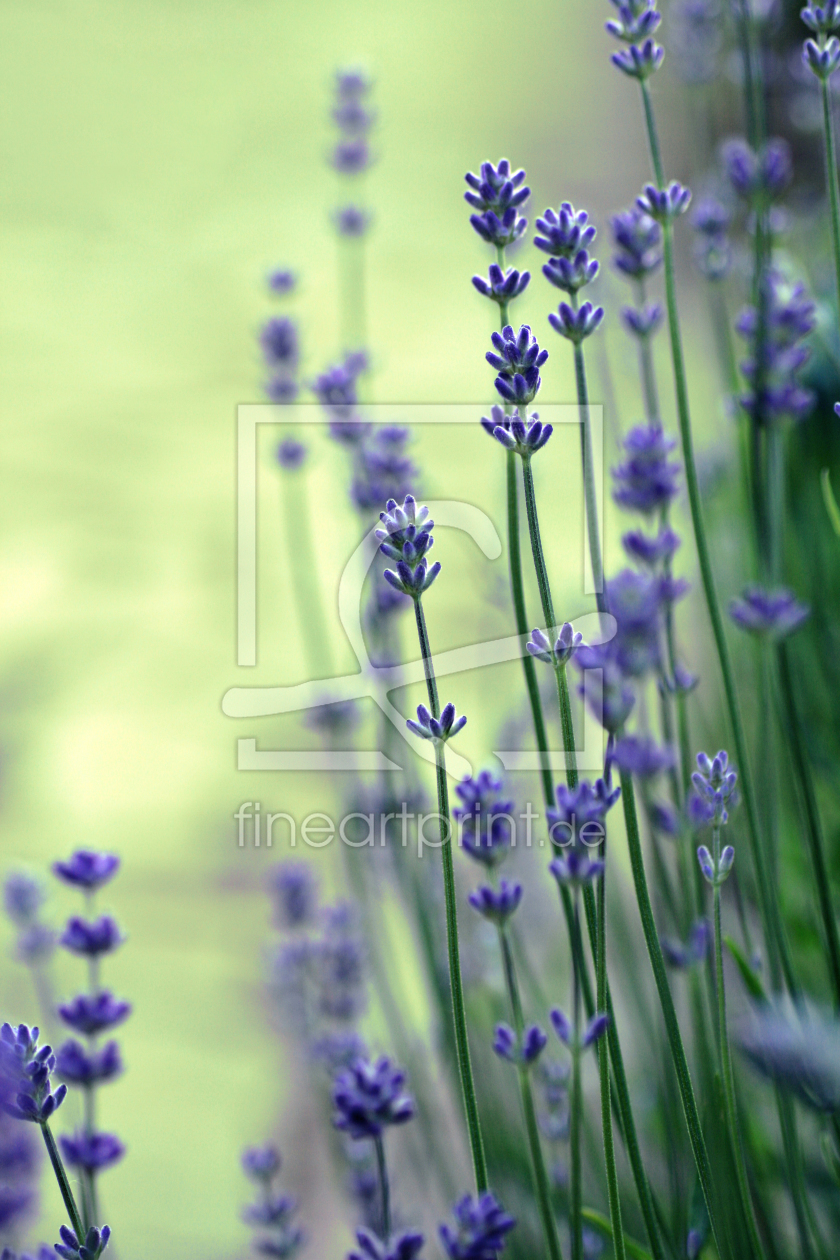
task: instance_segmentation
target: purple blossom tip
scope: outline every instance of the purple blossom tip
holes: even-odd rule
[[[405,1072],[395,1066],[386,1055],[377,1059],[359,1058],[337,1073],[333,1087],[334,1125],[352,1138],[379,1137],[385,1128],[405,1123],[413,1117],[415,1110],[414,1100],[405,1090]]]
[[[101,887],[113,878],[120,866],[120,858],[112,854],[82,849],[77,851],[66,861],[58,861],[53,864],[53,873],[64,882],[91,892]]]

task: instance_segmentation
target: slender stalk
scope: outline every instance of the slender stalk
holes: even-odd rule
[[[487,1190],[488,1180],[485,1155],[470,1055],[460,962],[451,821],[450,817],[444,745],[436,744],[436,764],[442,864],[443,872],[448,953],[453,1021],[461,1087],[477,1191],[481,1193]],[[418,596],[415,600],[415,615],[426,680],[430,710],[435,718],[441,715],[429,640],[421,600]]]
[[[759,1235],[749,1187],[737,1117],[734,1080],[726,1017],[726,1006],[723,961],[721,921],[721,895],[720,884],[716,879],[713,890],[715,967],[718,1009],[718,1050],[721,1069],[726,1119],[741,1204],[752,1249],[756,1257],[764,1257],[764,1250]],[[717,872],[720,856],[720,828],[713,827],[714,868]]]
[[[79,1213],[62,1160],[48,1122],[44,1121],[40,1126],[47,1150],[70,1221],[71,1226],[80,1243],[84,1240],[85,1234]]]
[[[757,805],[732,666],[713,574],[706,536],[694,455],[684,361],[677,305],[673,247],[672,224],[666,221],[663,231],[665,264],[666,298],[679,421],[691,516],[703,587],[719,660],[747,816],[751,855],[756,872],[763,918],[768,939],[776,941],[786,983],[793,994],[798,990],[776,900],[769,885],[758,819]],[[643,83],[644,101],[649,104],[647,89]]]
[[[606,987],[606,1003],[598,1008],[609,1011],[611,1019],[607,1034],[610,1057],[615,1077],[617,1110],[621,1123],[621,1129],[655,1260],[662,1260],[664,1252],[653,1201],[638,1142],[608,981]],[[541,543],[534,487],[529,461],[523,460],[523,470],[531,545],[545,619],[550,626],[554,625],[553,603]],[[578,779],[574,731],[566,670],[564,665],[555,670],[566,758],[567,778],[570,788],[577,787]],[[593,889],[587,885],[584,889],[584,906],[591,949],[598,962],[598,919]],[[591,1017],[595,1010],[589,989],[589,975],[581,959],[580,972],[587,1015]],[[571,938],[574,943],[569,890],[564,885],[560,890]],[[605,1139],[605,1160],[612,1161],[612,1169],[608,1169],[608,1178],[617,1177],[614,1164],[614,1149],[611,1141]],[[548,805],[553,805],[553,793],[549,774],[549,790],[545,799]]]
[[[783,642],[776,648],[786,732],[805,810],[806,830],[813,866],[819,907],[824,931],[828,969],[833,991],[835,1009],[840,1010],[840,938],[831,893],[823,832],[810,765],[804,745],[787,648]]]
[[[661,423],[657,383],[654,369],[650,334],[637,337],[639,353],[640,373],[646,418],[651,425]],[[644,279],[640,277],[636,283],[638,305],[642,308],[646,305],[646,288]]]
[[[583,1260],[581,1140],[581,1127],[583,1107],[581,1070],[581,1013],[580,966],[582,959],[579,912],[579,890],[576,886],[573,893],[574,922],[575,934],[573,945],[572,1042],[572,1069],[570,1111],[570,1184],[571,1246],[572,1260]]]
[[[597,510],[597,497],[594,476],[594,464],[586,372],[582,342],[574,344],[574,364],[578,405],[581,416],[581,455],[587,529],[592,573],[598,611],[604,614],[607,610],[603,564]],[[572,307],[577,310],[577,296],[572,294]]]
[[[542,1148],[528,1065],[521,1064],[518,1069],[520,1092],[531,1159],[535,1190],[546,1246],[550,1260],[561,1260],[561,1251],[554,1212],[551,1201],[551,1188]],[[515,1031],[520,1044],[524,1028],[524,1019],[518,981],[507,927],[499,926],[499,939],[505,978]]]
[[[622,800],[633,879],[644,935],[664,1018],[691,1147],[715,1242],[720,1253],[720,1235],[713,1195],[712,1175],[689,1070],[649,896],[637,816],[632,776],[625,771],[621,771]]]
[[[383,1138],[381,1134],[374,1138],[374,1144],[380,1190],[381,1218],[381,1231],[380,1236],[385,1243],[389,1240],[391,1232],[390,1193],[389,1181],[385,1156]]]
[[[840,194],[838,194],[838,175],[834,123],[828,79],[822,79],[821,84],[825,138],[827,186],[831,213],[832,241],[837,291],[838,311],[840,313]]]

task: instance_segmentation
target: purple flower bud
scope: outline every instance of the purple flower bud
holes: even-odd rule
[[[346,237],[361,237],[366,233],[372,221],[372,213],[354,205],[347,205],[336,210],[333,215],[333,221],[339,234]]]
[[[662,526],[655,536],[648,535],[641,531],[632,531],[622,536],[622,543],[629,557],[646,568],[657,569],[663,562],[671,559],[681,544],[679,536],[668,526]]]
[[[585,1049],[597,1042],[606,1031],[610,1023],[610,1017],[608,1013],[596,1013],[589,1022],[583,1037],[582,1048]]]
[[[308,453],[307,447],[302,443],[291,437],[286,437],[279,445],[276,453],[278,462],[282,468],[288,471],[294,471],[301,467],[305,460]]]
[[[616,743],[612,752],[612,758],[621,770],[646,779],[654,778],[663,771],[672,768],[676,762],[673,749],[660,747],[648,736],[625,736]]]
[[[69,951],[81,955],[92,957],[111,952],[124,942],[125,937],[112,917],[105,915],[94,921],[88,921],[76,916],[69,919],[59,943]]]
[[[526,644],[526,648],[530,654],[541,661],[554,665],[564,665],[569,661],[576,650],[582,644],[582,636],[579,632],[575,632],[571,624],[567,622],[561,627],[558,637],[552,645],[546,633],[540,629],[534,629],[529,640]]]
[[[339,173],[353,175],[365,170],[370,165],[371,157],[367,140],[362,136],[354,136],[341,140],[335,147],[332,158],[332,164]]]
[[[636,205],[613,216],[610,223],[617,252],[613,259],[614,265],[624,274],[632,279],[642,279],[653,272],[662,263],[662,226]]]
[[[824,4],[818,5],[811,2],[799,12],[802,20],[815,34],[825,36],[836,30],[840,27],[840,0],[824,0]]]
[[[654,184],[646,184],[642,195],[637,198],[637,206],[643,212],[661,223],[670,222],[686,212],[691,200],[691,191],[677,181],[673,181],[664,189],[658,189]]]
[[[91,1133],[80,1132],[72,1137],[62,1136],[59,1139],[65,1160],[70,1166],[91,1171],[101,1171],[118,1162],[125,1153],[125,1147],[115,1135],[97,1132]]]
[[[534,235],[534,245],[546,253],[571,260],[578,254],[581,249],[586,249],[596,237],[596,228],[588,222],[588,214],[584,211],[576,211],[570,202],[563,202],[556,212],[550,208],[545,211],[542,217],[537,219],[535,226],[542,235]]]
[[[810,610],[808,606],[797,601],[792,591],[786,588],[767,590],[758,586],[753,586],[746,589],[740,599],[733,600],[729,606],[730,617],[742,628],[754,634],[777,641],[795,632],[808,618]]]
[[[517,883],[512,884],[502,879],[497,890],[487,886],[481,886],[469,895],[469,903],[484,918],[500,926],[506,922],[517,909],[521,901],[523,892],[521,884]]]
[[[697,856],[700,867],[705,879],[712,885],[715,881],[715,873],[712,855],[706,846],[700,845],[697,850]]]
[[[790,181],[792,173],[790,149],[786,141],[776,138],[768,140],[760,152],[756,152],[742,138],[735,138],[726,142],[722,148],[722,158],[731,184],[736,193],[749,203],[758,198],[776,201]]]
[[[278,926],[287,929],[299,928],[313,922],[317,905],[317,881],[310,867],[306,863],[284,862],[274,868],[270,876],[270,887],[273,894],[276,919]]]
[[[649,303],[640,308],[626,306],[622,308],[622,319],[627,329],[635,336],[641,339],[650,337],[661,325],[663,314],[663,307],[658,303]]]
[[[247,1176],[258,1182],[269,1181],[279,1172],[281,1165],[281,1157],[276,1147],[269,1145],[264,1147],[247,1149],[242,1156],[242,1166]]]
[[[455,706],[449,702],[444,708],[439,719],[434,718],[423,704],[419,705],[417,711],[417,721],[407,720],[406,725],[418,737],[429,740],[436,744],[442,745],[461,731],[466,723],[466,716],[456,717]]]
[[[333,1087],[334,1125],[352,1138],[379,1137],[386,1127],[402,1124],[411,1119],[415,1112],[414,1100],[404,1089],[406,1077],[404,1071],[394,1066],[388,1057],[382,1056],[376,1060],[360,1058],[337,1074]]]
[[[530,189],[524,185],[525,173],[523,169],[511,174],[510,165],[508,159],[501,159],[495,168],[489,160],[482,163],[479,176],[469,172],[465,177],[470,190],[464,195],[469,204],[483,214],[489,210],[500,216],[511,208],[515,209],[525,203],[530,195]]]
[[[424,1244],[424,1236],[417,1232],[403,1232],[385,1240],[381,1239],[370,1230],[360,1229],[356,1234],[359,1250],[348,1253],[347,1260],[416,1260]]]
[[[593,308],[592,302],[584,301],[577,311],[565,303],[561,303],[556,314],[552,313],[548,315],[549,322],[556,332],[575,344],[579,344],[593,333],[603,320],[604,310],[600,307]]]
[[[511,416],[500,416],[501,421],[493,430],[493,436],[507,449],[526,459],[544,447],[553,432],[552,425],[543,425],[535,412],[525,420],[521,417],[527,414],[523,403],[520,411]],[[510,392],[515,395],[517,387],[517,376],[513,377]],[[499,392],[503,392],[500,382],[505,379],[500,377],[495,383]]]
[[[94,1036],[103,1031],[114,1028],[131,1013],[131,1005],[127,1002],[117,999],[106,989],[93,996],[80,995],[68,1004],[59,1005],[58,1013],[67,1025],[85,1036]]]
[[[612,54],[611,60],[613,64],[627,75],[643,81],[650,77],[661,66],[664,56],[664,49],[648,36],[640,45],[631,44],[628,48]]]
[[[682,465],[668,458],[677,445],[672,439],[667,438],[659,425],[633,427],[623,440],[624,462],[612,470],[614,482],[613,498],[619,506],[648,515],[658,514],[671,503],[678,491],[678,479]]]
[[[486,282],[481,276],[472,276],[472,283],[478,292],[501,305],[506,304],[521,294],[527,287],[530,281],[530,273],[526,271],[520,274],[515,268],[508,268],[504,273],[498,264],[491,264],[488,273],[488,278]]]
[[[259,338],[266,364],[270,367],[282,367],[288,370],[294,370],[298,362],[299,348],[297,328],[293,320],[286,317],[273,317],[264,324]]]
[[[81,1243],[77,1238],[76,1234],[66,1226],[60,1227],[59,1233],[62,1240],[61,1244],[55,1244],[54,1251],[64,1260],[97,1260],[107,1246],[111,1233],[110,1227],[106,1225],[100,1229],[93,1226],[89,1229]]]
[[[270,272],[267,281],[268,285],[271,291],[279,296],[284,296],[290,293],[295,289],[297,282],[297,278],[294,272],[288,269],[278,269]]]
[[[590,259],[587,249],[582,249],[571,259],[564,256],[553,257],[542,268],[543,274],[554,286],[570,294],[575,294],[583,287],[592,281],[598,273],[599,265],[595,259]]]
[[[110,1041],[100,1050],[86,1050],[76,1039],[70,1039],[59,1048],[56,1057],[56,1074],[69,1084],[86,1087],[113,1079],[122,1072],[123,1066],[117,1041]]]
[[[572,1027],[568,1018],[560,1008],[555,1008],[550,1011],[550,1020],[556,1034],[562,1043],[567,1046],[571,1046],[572,1036]]]
[[[441,1225],[439,1231],[443,1248],[449,1260],[497,1260],[499,1252],[503,1250],[507,1234],[514,1228],[516,1221],[503,1208],[500,1201],[488,1190],[474,1199],[469,1194],[461,1199],[454,1208],[455,1228],[445,1224]]]
[[[120,860],[116,855],[85,850],[77,850],[66,863],[60,861],[53,864],[53,872],[58,878],[67,883],[91,892],[101,887],[112,879],[119,868]]]

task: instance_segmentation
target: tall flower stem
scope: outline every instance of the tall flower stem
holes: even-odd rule
[[[594,476],[594,464],[586,371],[582,342],[574,342],[574,362],[577,398],[580,413],[582,473],[584,490],[586,520],[592,573],[598,611],[602,613],[607,612],[606,596],[604,584],[604,573],[597,510],[597,497]],[[572,307],[577,311],[578,303],[577,294],[572,294]]]
[[[711,1168],[673,999],[670,991],[665,964],[653,914],[647,882],[639,830],[632,775],[621,770],[622,800],[631,866],[643,931],[665,1022],[668,1039],[695,1164],[709,1217],[711,1229],[720,1255],[721,1239],[714,1200]]]
[[[661,425],[657,383],[653,363],[651,333],[646,333],[642,335],[637,335],[641,383],[646,417],[650,425]],[[643,278],[639,278],[636,284],[637,299],[640,309],[646,306],[646,286]]]
[[[776,899],[773,895],[765,863],[755,794],[733,671],[708,548],[695,462],[684,359],[677,304],[672,223],[667,220],[663,225],[666,301],[678,414],[691,517],[703,588],[721,670],[747,817],[752,861],[756,872],[762,916],[771,953],[774,942],[780,958],[785,981],[792,994],[799,993]],[[642,81],[641,86],[649,144],[655,176],[660,187],[664,187],[664,179],[654,116],[647,83]]]
[[[601,1099],[601,1113],[609,1209],[614,1243],[615,1260],[625,1260],[625,1248],[612,1127],[611,1092],[609,1069],[608,1046],[605,1038],[600,1038],[597,1046]],[[606,833],[601,845],[605,866],[598,883],[597,907],[596,986],[597,994],[597,1009],[602,1012],[609,1008],[609,999],[606,959],[606,852],[607,840]]]
[[[620,1044],[613,1014],[611,995],[605,973],[604,977],[605,1003],[597,1008],[611,1014],[607,1037],[616,1085],[616,1104],[623,1136],[655,1260],[663,1260],[662,1240],[649,1185],[642,1161],[630,1101]],[[555,624],[554,609],[540,535],[535,490],[529,460],[522,460],[530,540],[545,619],[551,629]],[[575,738],[565,665],[555,669],[563,732],[568,784],[572,789],[578,785]],[[590,944],[597,966],[599,957],[599,922],[593,890],[587,884],[583,896]],[[617,1183],[611,1116],[604,1131],[604,1148],[608,1182]],[[583,964],[582,950],[580,954],[580,972],[585,1006],[589,1017],[594,1012],[591,997],[587,998],[588,973]],[[568,922],[571,911],[569,890],[562,885],[561,894]],[[570,924],[570,935],[574,957],[576,934],[573,917]],[[602,1126],[605,1107],[609,1110],[612,1099],[602,1093]],[[546,802],[553,805],[553,791]],[[615,1228],[621,1224],[619,1217],[613,1223]],[[602,957],[606,968],[605,949]]]
[[[580,973],[582,958],[582,946],[580,930],[579,890],[576,886],[573,893],[574,921],[574,936],[572,958],[572,1021],[573,1025],[571,1049],[572,1059],[570,1112],[570,1180],[572,1260],[583,1260],[581,1138],[583,1105],[581,1067],[581,1006]],[[615,1220],[613,1224],[614,1236],[618,1239],[621,1235],[619,1218],[617,1231]]]
[[[828,80],[824,78],[821,82],[821,89],[825,137],[827,186],[830,206],[832,234],[832,243],[835,266],[838,307],[840,313],[840,195],[838,191],[838,176],[835,133],[830,91]]]
[[[540,1139],[539,1130],[528,1065],[521,1063],[518,1067],[519,1085],[538,1207],[547,1249],[550,1260],[561,1260],[561,1251],[554,1212],[551,1201],[551,1190]],[[524,1019],[517,975],[508,930],[503,924],[499,929],[499,940],[505,978],[515,1031],[520,1045],[524,1028]]]
[[[49,1157],[70,1221],[71,1226],[80,1242],[84,1239],[85,1235],[80,1216],[64,1166],[48,1122],[44,1121],[40,1126]]]
[[[800,788],[806,821],[806,834],[810,847],[818,900],[825,938],[827,959],[836,1010],[840,1011],[840,939],[831,894],[824,838],[811,769],[804,745],[787,648],[784,643],[780,643],[777,649],[780,689],[787,735]]]
[[[384,1142],[381,1134],[374,1138],[374,1144],[380,1192],[381,1218],[381,1238],[386,1243],[390,1237],[391,1231],[390,1196],[390,1188],[384,1149]]]
[[[763,1258],[764,1250],[759,1234],[750,1192],[737,1116],[735,1089],[726,1016],[726,1003],[724,977],[721,920],[721,885],[716,878],[713,893],[714,917],[714,941],[718,1018],[717,1022],[719,1059],[721,1067],[726,1120],[730,1145],[735,1166],[739,1195],[752,1250],[756,1258]],[[713,850],[714,870],[718,870],[721,848],[719,827],[713,827]]]
[[[444,746],[440,742],[436,746],[436,769],[444,888],[448,954],[453,1021],[461,1087],[477,1191],[484,1194],[488,1187],[487,1168],[470,1055],[460,960],[451,823]],[[429,707],[434,717],[441,716],[431,651],[421,599],[417,597],[414,602],[417,629],[427,686]]]

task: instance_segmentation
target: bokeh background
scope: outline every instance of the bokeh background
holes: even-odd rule
[[[3,492],[0,498],[0,855],[3,867],[39,870],[80,844],[120,852],[125,868],[105,899],[129,932],[129,943],[106,965],[109,982],[136,1005],[123,1037],[129,1072],[103,1095],[103,1121],[124,1136],[130,1154],[103,1182],[104,1206],[124,1258],[155,1248],[159,1258],[243,1254],[241,1147],[276,1134],[287,1151],[287,1184],[301,1194],[314,1254],[342,1249],[349,1237],[321,1135],[322,1117],[264,1011],[262,954],[270,927],[264,877],[279,853],[237,848],[233,813],[244,799],[295,814],[336,809],[342,786],[314,775],[243,774],[236,769],[236,737],[255,736],[262,747],[314,746],[316,737],[291,718],[240,724],[222,716],[221,697],[229,687],[306,679],[270,433],[260,444],[260,662],[254,671],[235,667],[235,407],[262,398],[258,327],[273,309],[263,279],[273,265],[291,265],[302,278],[288,309],[300,321],[307,380],[340,355],[337,243],[330,219],[339,179],[329,167],[331,77],[336,66],[364,63],[375,77],[377,161],[366,179],[365,200],[376,212],[367,250],[371,396],[383,404],[450,402],[488,404],[492,390],[484,355],[493,318],[469,281],[488,261],[462,199],[464,171],[505,153],[528,170],[533,213],[566,197],[591,211],[607,263],[606,217],[633,199],[649,171],[635,91],[610,67],[604,5],[590,0],[528,1],[507,12],[472,3],[366,4],[126,0],[117,3],[4,2],[0,7]],[[743,580],[743,544],[717,488],[735,449],[704,286],[692,271],[685,230],[679,263],[693,408],[724,596]],[[447,566],[427,610],[436,648],[454,647],[506,629],[505,558],[488,565],[464,539],[445,536],[435,553]],[[738,127],[737,83],[687,88],[669,62],[654,84],[669,175],[705,180],[716,137]],[[482,435],[423,430],[414,447],[425,496],[465,498],[501,515],[502,461]],[[641,414],[633,351],[616,318],[623,287],[604,265],[598,298],[609,308],[604,334],[590,356],[593,400],[605,404],[608,465],[619,433]],[[556,590],[578,602],[582,522],[572,436],[557,442],[540,491]],[[337,576],[359,533],[344,493],[341,452],[316,439],[309,485],[320,523],[318,580],[328,609],[335,610]],[[519,703],[516,673],[500,670],[494,680],[463,676],[454,699],[471,717],[459,750],[480,765]],[[811,240],[811,282],[822,286],[819,145],[809,135],[807,101],[795,137],[803,176],[791,246]],[[701,604],[690,601],[681,614],[681,637],[704,679],[697,704],[712,741],[721,742],[716,675],[705,657]],[[825,425],[802,472],[802,525],[830,586],[831,531],[812,503],[810,469],[836,459],[836,441]],[[28,974],[10,960],[12,929],[1,927],[0,1012],[12,1020],[36,1018]],[[574,400],[571,352],[554,338],[542,390],[548,401]],[[544,332],[553,294],[537,275],[515,314]],[[31,1236],[52,1239],[62,1206],[48,1180]],[[326,892],[341,894],[341,868],[329,851],[314,856]],[[69,994],[78,979],[73,959],[57,960],[57,989]],[[607,569],[619,565],[618,523],[608,509]],[[47,912],[57,924],[75,902],[57,889]],[[669,372],[661,359],[665,426],[674,428]],[[356,667],[336,628],[333,669]],[[406,713],[420,696],[394,697]]]

